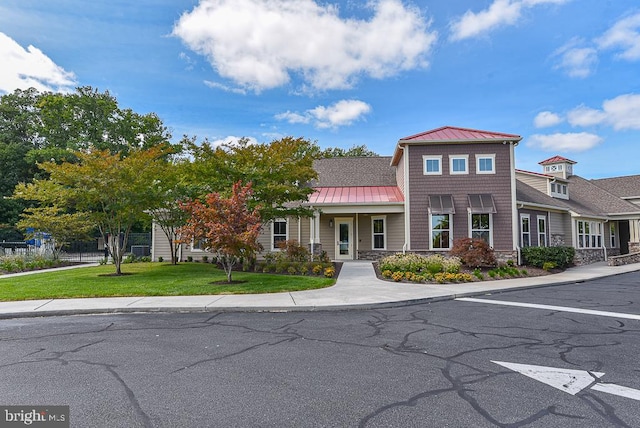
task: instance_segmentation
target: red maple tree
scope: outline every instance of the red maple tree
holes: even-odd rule
[[[185,226],[180,228],[178,242],[184,243],[201,242],[202,248],[215,254],[226,274],[228,283],[232,282],[232,269],[243,258],[247,259],[253,257],[262,247],[258,240],[262,224],[258,207],[250,211],[247,203],[252,193],[251,182],[244,186],[239,180],[233,186],[232,193],[229,198],[223,198],[216,192],[208,194],[204,203],[198,200],[192,200],[181,203],[181,208],[190,215]]]

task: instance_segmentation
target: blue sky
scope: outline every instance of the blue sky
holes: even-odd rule
[[[44,90],[67,91],[84,84],[112,92],[122,107],[159,114],[177,140],[184,134],[219,142],[245,136],[263,142],[289,135],[316,140],[322,147],[337,146],[346,148],[362,144],[383,155],[391,155],[399,138],[447,125],[519,134],[524,138],[516,150],[518,168],[540,172],[539,161],[558,154],[577,161],[576,173],[588,178],[640,174],[640,6],[636,0],[373,0],[369,1],[271,0],[55,0],[3,0],[0,4],[0,94],[31,86]]]

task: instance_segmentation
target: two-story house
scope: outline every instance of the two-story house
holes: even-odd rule
[[[314,165],[319,178],[311,184],[315,191],[303,204],[313,209],[314,216],[310,218],[282,218],[265,225],[260,239],[265,251],[277,251],[279,242],[294,239],[317,252],[323,251],[334,260],[374,259],[399,252],[448,252],[455,239],[465,237],[483,238],[494,248],[499,259],[518,259],[520,247],[532,246],[571,245],[577,249],[577,263],[587,263],[629,251],[629,245],[639,242],[640,207],[600,187],[597,181],[589,181],[573,174],[574,161],[558,156],[542,162],[542,173],[522,171],[515,168],[515,148],[521,139],[518,135],[454,127],[443,127],[400,139],[391,157],[330,158],[317,160]],[[154,227],[152,256],[168,258],[160,229]],[[192,256],[195,260],[207,253],[183,245],[181,259]]]

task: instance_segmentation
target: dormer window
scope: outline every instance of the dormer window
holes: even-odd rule
[[[562,199],[569,199],[568,194],[568,189],[567,184],[556,182],[551,182],[549,187],[550,189],[550,196]]]

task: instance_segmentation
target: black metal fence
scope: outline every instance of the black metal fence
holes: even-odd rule
[[[97,262],[104,259],[107,256],[104,239],[100,238],[94,238],[87,241],[74,241],[62,248],[61,259],[74,262]],[[151,233],[130,233],[125,253],[131,253],[138,257],[146,256],[150,255],[151,243]],[[11,242],[2,241],[0,244],[0,256],[7,255],[18,255],[41,254],[44,252],[42,247],[35,245],[30,245],[25,241]]]

